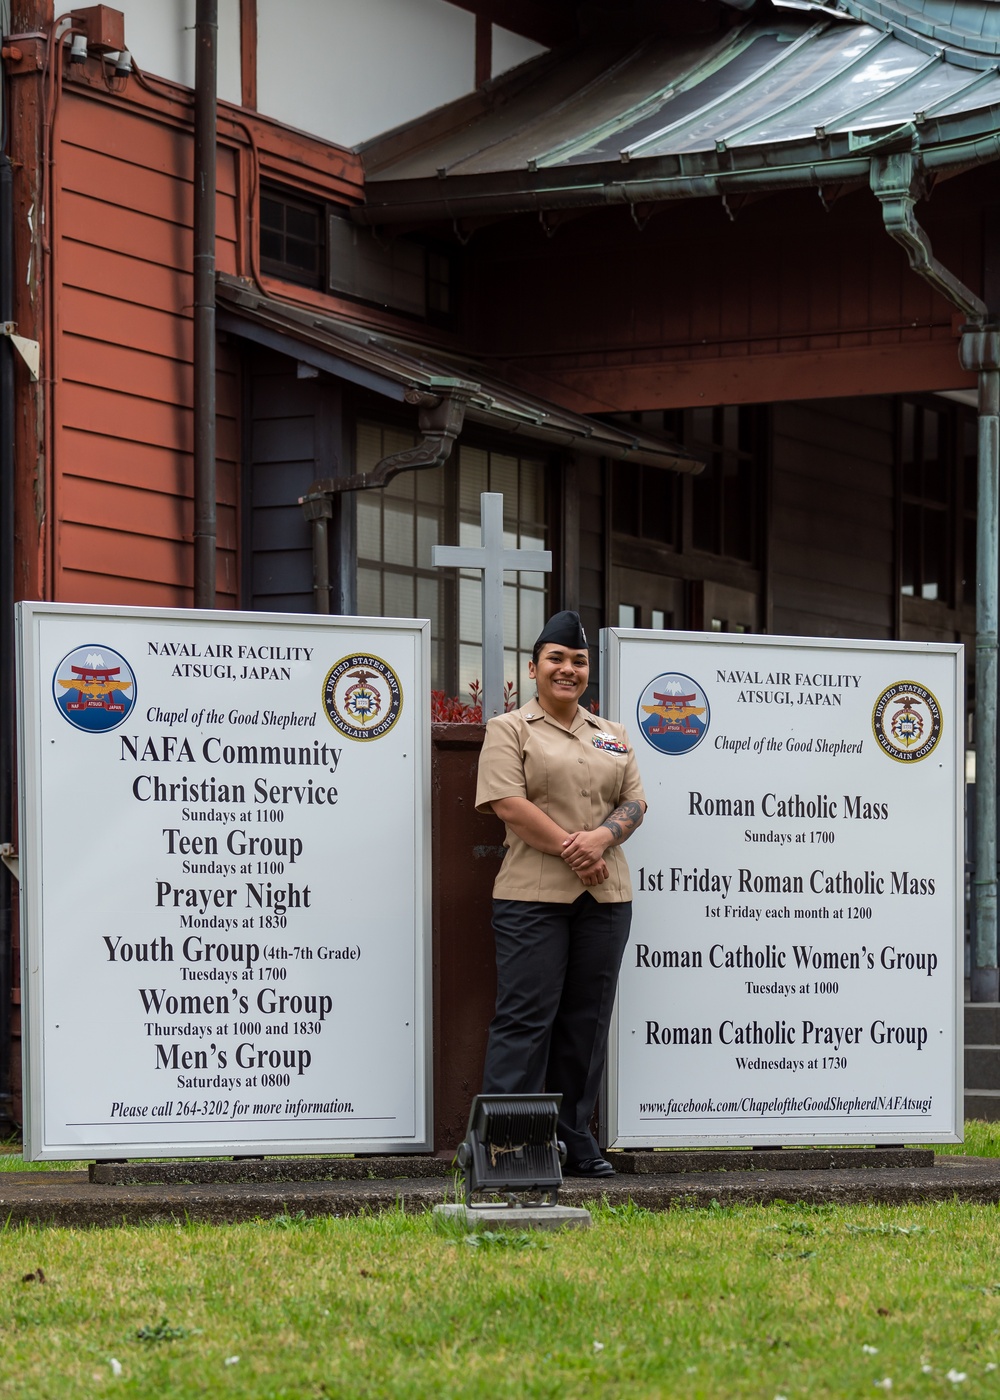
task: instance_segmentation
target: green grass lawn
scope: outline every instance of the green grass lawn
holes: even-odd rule
[[[964,1142],[960,1144],[933,1144],[934,1150],[939,1153],[943,1153],[987,1157],[1000,1156],[1000,1124],[978,1120],[966,1120],[965,1125]]]
[[[86,1231],[25,1227],[0,1232],[0,1397],[28,1400],[114,1394],[185,1400],[189,1397],[437,1397],[713,1397],[1000,1396],[1000,1208],[954,1203],[902,1207],[777,1205],[647,1212],[630,1206],[597,1207],[588,1233],[467,1235],[426,1215],[270,1220],[224,1227],[193,1225]],[[969,1122],[964,1145],[936,1150],[1000,1156],[1000,1125]],[[0,1155],[0,1170],[25,1169],[17,1151]],[[80,1164],[35,1164],[51,1170]]]
[[[952,1203],[903,1208],[770,1206],[649,1213],[632,1207],[598,1208],[590,1232],[469,1237],[436,1224],[430,1216],[265,1221],[228,1227],[124,1227],[114,1230],[10,1229],[0,1238],[0,1395],[38,1400],[117,1393],[152,1397],[529,1396],[728,1397],[873,1396],[890,1388],[896,1396],[995,1396],[1000,1387],[1000,1213],[997,1208]]]

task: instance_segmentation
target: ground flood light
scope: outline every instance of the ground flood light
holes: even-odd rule
[[[517,1196],[541,1194],[541,1204],[555,1205],[562,1178],[561,1165],[565,1158],[565,1146],[555,1137],[562,1095],[556,1094],[536,1095],[478,1095],[472,1101],[466,1137],[457,1150],[455,1161],[464,1174],[466,1207],[474,1208],[473,1193],[480,1192],[507,1195],[509,1205],[521,1204]]]

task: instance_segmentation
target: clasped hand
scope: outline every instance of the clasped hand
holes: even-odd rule
[[[602,826],[590,831],[582,831],[575,833],[563,843],[562,858],[574,871],[585,887],[592,887],[601,884],[609,878],[609,869],[603,856],[612,838],[607,828]]]

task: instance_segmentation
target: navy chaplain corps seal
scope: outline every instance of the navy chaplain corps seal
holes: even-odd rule
[[[366,741],[382,737],[393,727],[401,712],[403,701],[402,687],[395,672],[383,659],[371,655],[355,654],[340,659],[328,672],[323,685],[323,703],[329,722],[344,736],[353,740]]]
[[[937,699],[927,688],[913,681],[899,681],[885,688],[876,700],[872,717],[873,733],[882,751],[895,760],[902,762],[916,762],[928,756],[937,745],[942,731],[942,717]]]

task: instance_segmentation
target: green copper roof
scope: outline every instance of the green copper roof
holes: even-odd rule
[[[364,220],[373,223],[615,203],[642,204],[662,199],[867,181],[872,153],[914,148],[926,170],[956,169],[1000,157],[1000,4],[956,0],[777,0],[774,8],[729,30],[683,39],[658,33],[637,41],[606,37],[542,57],[470,98],[361,148],[367,171]]]
[[[1000,6],[993,0],[989,3],[966,3],[961,0],[905,0],[829,0],[825,6],[816,5],[812,8],[840,11],[854,18],[879,27],[892,26],[897,33],[905,31],[910,41],[925,39],[935,46],[950,49],[950,61],[969,64],[973,58],[982,56],[997,58],[1000,54]]]

